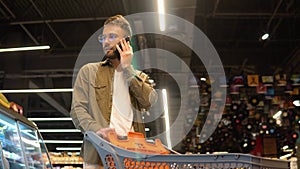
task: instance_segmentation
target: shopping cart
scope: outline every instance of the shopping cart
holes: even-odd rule
[[[85,133],[84,138],[89,141],[94,145],[98,152],[104,165],[105,169],[289,169],[290,164],[289,161],[283,160],[263,158],[264,157],[257,157],[252,155],[235,153],[213,154],[187,155],[179,154],[175,154],[170,150],[170,154],[165,153],[161,154],[145,154],[145,153],[129,151],[123,148],[121,148],[105,140],[100,137],[94,132],[89,131]]]

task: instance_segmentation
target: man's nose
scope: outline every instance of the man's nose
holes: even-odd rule
[[[105,43],[103,44],[109,43],[109,38],[107,37],[106,36],[103,43]]]
[[[102,44],[103,44],[103,47],[106,47],[111,45],[111,42],[107,39],[109,38],[105,38],[105,39]]]

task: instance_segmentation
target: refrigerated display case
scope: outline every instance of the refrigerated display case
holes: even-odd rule
[[[52,167],[48,152],[46,147],[36,125],[23,116],[1,105],[0,106],[0,157],[0,169],[47,169]]]

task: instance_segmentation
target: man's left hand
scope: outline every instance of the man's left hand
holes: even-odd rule
[[[126,41],[124,37],[120,42],[120,44],[122,48],[122,49],[118,46],[120,45],[116,45],[116,47],[120,54],[121,60],[121,64],[122,68],[125,68],[131,65],[133,55],[133,51],[129,41]]]

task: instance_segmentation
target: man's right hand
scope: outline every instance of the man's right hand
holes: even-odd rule
[[[103,128],[99,130],[95,133],[104,139],[108,141],[109,141],[108,134],[108,133],[112,131],[115,132],[115,129],[113,128]]]

